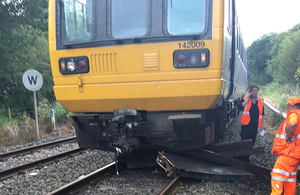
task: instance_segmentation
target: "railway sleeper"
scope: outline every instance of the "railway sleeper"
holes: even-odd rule
[[[191,159],[185,158],[185,157],[168,153],[159,152],[157,159],[157,163],[164,169],[167,176],[170,177],[175,177],[177,176],[191,178],[204,180],[225,181],[247,181],[255,177],[255,175],[247,171],[224,165],[218,163],[205,160]],[[166,168],[170,166],[172,168]]]
[[[252,146],[252,140],[244,140],[225,143],[218,143],[212,144],[202,149],[188,151],[180,153],[169,153],[159,152],[156,161],[164,170],[168,178],[169,177],[174,177],[178,176],[206,180],[229,181],[235,181],[239,180],[244,181],[255,178],[255,175],[262,175],[268,177],[270,170],[236,159],[232,159],[231,157],[240,157],[260,153],[264,153],[264,146]]]

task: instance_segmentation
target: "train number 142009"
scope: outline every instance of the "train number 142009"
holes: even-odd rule
[[[184,48],[184,49],[195,48],[203,48],[205,46],[205,42],[203,41],[191,41],[193,42],[188,42],[178,43],[179,47],[179,49]]]

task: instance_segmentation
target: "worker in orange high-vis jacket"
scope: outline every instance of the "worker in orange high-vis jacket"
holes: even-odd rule
[[[272,190],[271,195],[281,195],[283,191],[285,195],[295,195],[296,191],[297,168],[300,161],[300,99],[294,95],[293,97],[289,98],[287,103],[288,107],[287,112],[287,117],[281,125],[276,134],[274,141],[273,148],[271,153],[277,155],[277,159],[272,170],[271,175],[271,182]]]
[[[256,139],[258,126],[260,129],[262,125],[263,129],[267,128],[266,127],[264,121],[264,100],[257,95],[259,91],[259,86],[255,84],[254,83],[251,87],[248,95],[243,97],[243,99],[239,102],[238,106],[238,110],[242,110],[241,121],[241,140],[252,139],[252,145],[254,145]],[[250,156],[247,156],[242,159],[245,161],[250,162],[249,157]]]

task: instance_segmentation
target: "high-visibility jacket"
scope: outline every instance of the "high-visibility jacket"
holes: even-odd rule
[[[273,154],[277,155],[277,156],[281,155],[290,156],[297,159],[300,159],[300,110],[298,109],[294,109],[296,110],[291,110],[287,117],[281,125],[277,132],[275,137],[274,140],[273,148],[271,152]],[[291,115],[292,113],[296,114],[298,118],[298,122],[294,131],[292,135],[291,136],[293,137],[293,141],[291,144],[287,144],[285,138],[286,140],[286,133],[288,125],[290,113]]]
[[[299,162],[299,159],[296,159],[292,157],[282,155],[277,157],[277,159],[271,173],[271,182],[272,190],[271,195],[282,195],[283,190],[284,191],[284,195],[295,195],[296,191],[297,170]]]
[[[252,103],[251,98],[245,106],[242,112],[241,120],[241,124],[244,125],[248,125],[250,121],[250,113],[249,113]],[[262,116],[263,112],[264,100],[262,98],[258,97],[258,103],[259,117],[259,121],[258,126],[260,129],[262,122]],[[246,97],[244,97],[244,102],[246,99]]]

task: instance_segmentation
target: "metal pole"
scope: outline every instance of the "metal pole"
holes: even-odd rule
[[[51,109],[51,124],[54,129],[55,127],[55,114],[54,109]]]
[[[36,124],[37,138],[40,139],[39,136],[39,132],[38,121],[37,108],[36,95],[36,91],[32,92],[34,93],[34,101],[35,115]]]
[[[10,126],[11,124],[11,112],[9,106],[8,108],[8,115]]]

